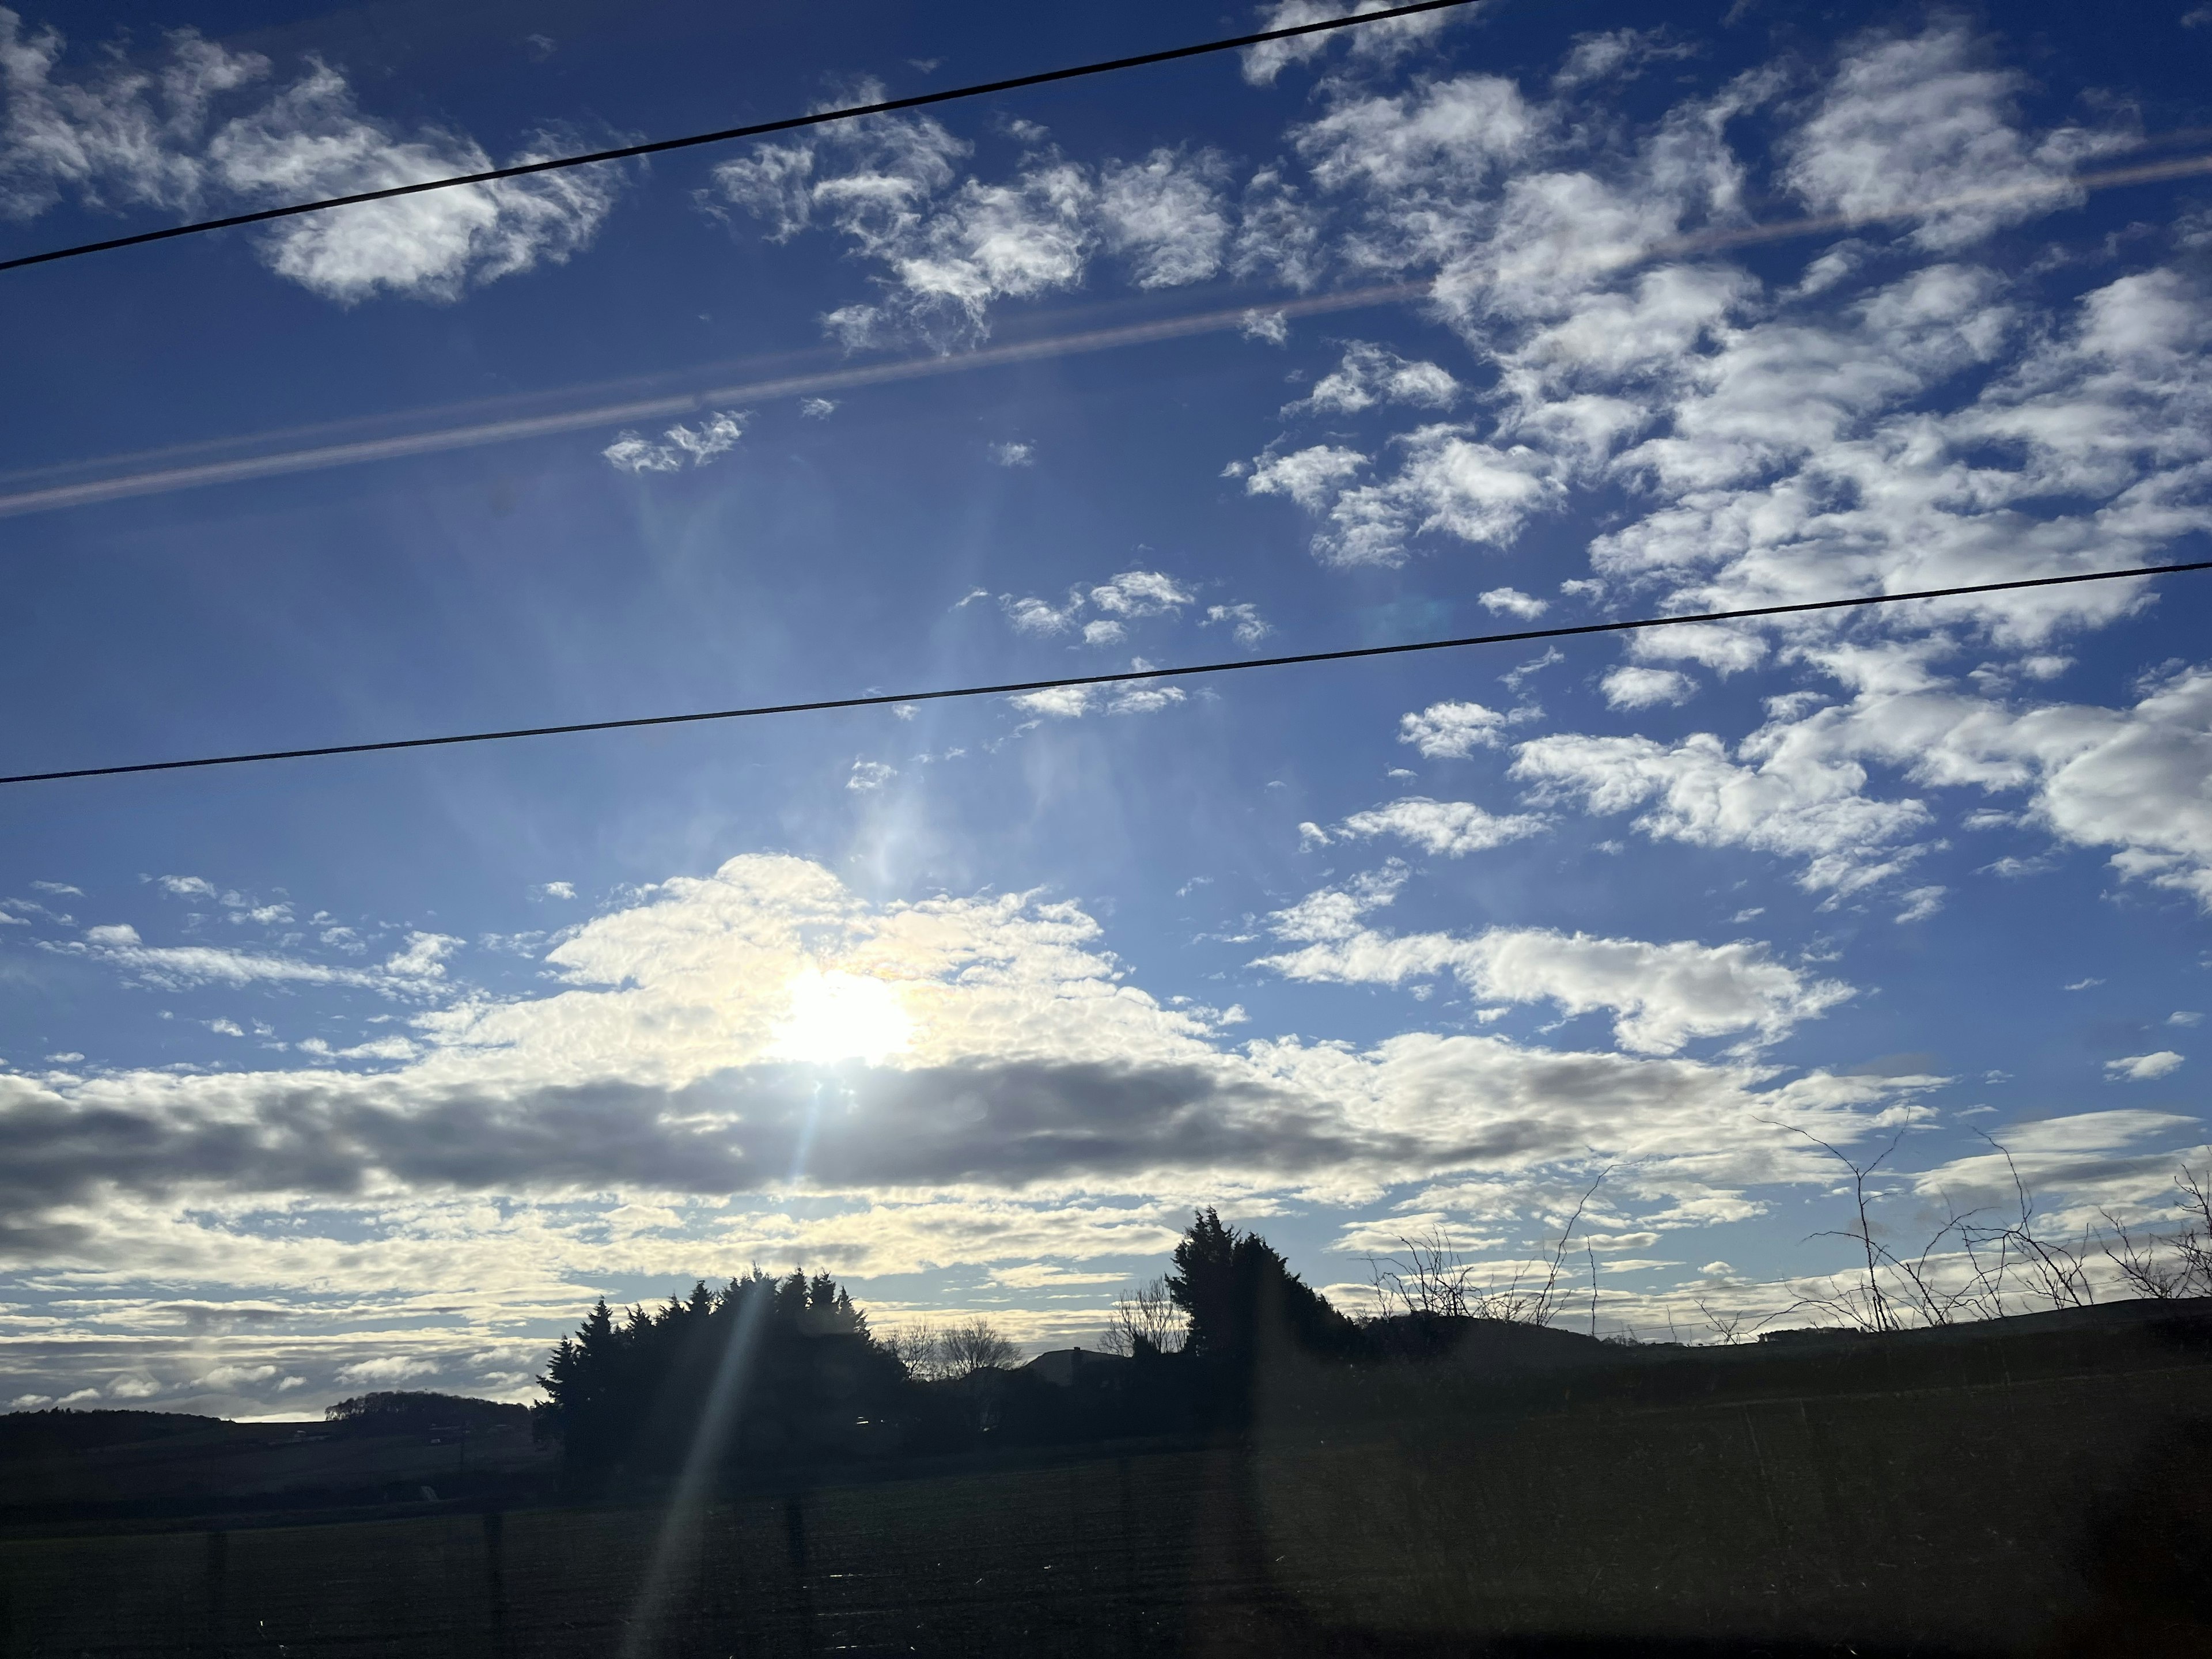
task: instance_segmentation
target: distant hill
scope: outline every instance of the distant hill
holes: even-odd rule
[[[529,1427],[530,1413],[527,1407],[428,1391],[384,1391],[349,1398],[325,1408],[325,1421],[350,1432],[377,1434],[429,1433],[449,1427],[479,1433],[499,1428],[523,1431]]]
[[[362,1505],[527,1501],[540,1494],[558,1467],[556,1452],[534,1442],[527,1407],[441,1395],[386,1395],[343,1402],[327,1422],[240,1420],[148,1411],[39,1412],[0,1416],[0,1528],[51,1521],[95,1521],[161,1516],[319,1510]]]
[[[0,1415],[0,1460],[81,1451],[168,1437],[223,1426],[224,1419],[182,1413],[137,1410],[84,1410],[51,1408]]]

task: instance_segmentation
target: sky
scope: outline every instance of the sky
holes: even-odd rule
[[[2167,1218],[2176,1164],[2205,1146],[2212,887],[2212,578],[2181,574],[1821,615],[869,710],[0,788],[0,1401],[294,1415],[377,1386],[529,1398],[548,1345],[601,1295],[620,1304],[761,1267],[833,1271],[882,1328],[980,1313],[1034,1350],[1097,1340],[1116,1291],[1156,1274],[1195,1206],[1261,1231],[1350,1312],[1370,1310],[1371,1261],[1437,1235],[1503,1282],[1584,1208],[1569,1257],[1577,1328],[1707,1341],[1732,1317],[1789,1322],[1851,1258],[1849,1171],[1872,1161],[1875,1236],[1910,1254],[1960,1212],[2014,1206],[2008,1152],[2052,1237]],[[2212,558],[2212,8],[1646,6],[1485,1],[1445,15],[793,134],[284,221],[0,275],[1,772],[21,772],[1109,672]],[[979,81],[1333,14],[1316,0],[1243,9],[490,4],[288,14],[266,4],[0,9],[0,257],[295,200]]]

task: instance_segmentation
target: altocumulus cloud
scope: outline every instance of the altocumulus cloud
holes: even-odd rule
[[[1632,1053],[1674,1053],[1692,1039],[1747,1031],[1769,1042],[1855,994],[1839,981],[1814,980],[1771,958],[1762,945],[1741,941],[1711,947],[1688,941],[1658,944],[1537,928],[1492,927],[1468,937],[1439,933],[1391,934],[1367,925],[1366,914],[1392,903],[1407,872],[1395,863],[1337,888],[1322,890],[1269,919],[1275,936],[1301,948],[1261,959],[1259,964],[1298,980],[1395,984],[1443,973],[1455,974],[1477,997],[1506,1002],[1551,1001],[1569,1016],[1604,1009],[1615,1014],[1615,1042]]]
[[[65,65],[66,41],[54,28],[28,28],[16,13],[0,8],[0,69],[7,91],[6,125],[0,132],[0,214],[30,218],[71,196],[91,208],[147,207],[187,214],[249,210],[489,169],[493,158],[472,137],[434,126],[408,131],[360,110],[344,75],[317,60],[287,84],[266,56],[228,51],[188,29],[171,33],[163,61],[140,70],[119,54],[82,73]],[[275,271],[327,298],[349,304],[386,292],[442,301],[458,298],[467,288],[568,258],[590,243],[612,207],[627,175],[618,167],[595,167],[466,186],[277,222],[258,234],[261,255]],[[577,135],[547,129],[507,158],[513,163],[547,159],[575,148]]]

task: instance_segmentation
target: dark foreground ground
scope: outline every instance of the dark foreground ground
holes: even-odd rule
[[[1929,1343],[1790,1345],[1600,1384],[1572,1369],[1496,1383],[1434,1367],[1363,1373],[1282,1366],[1266,1374],[1250,1435],[1220,1444],[1097,1448],[956,1468],[854,1473],[722,1497],[667,1540],[665,1507],[465,1507],[448,1502],[322,1517],[22,1521],[0,1540],[0,1652],[11,1656],[538,1656],[1339,1654],[2212,1655],[2212,1325],[2206,1310],[2137,1309],[2007,1322],[1934,1365]]]

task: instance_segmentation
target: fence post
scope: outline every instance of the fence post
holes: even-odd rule
[[[225,1659],[227,1650],[224,1637],[228,1556],[228,1534],[221,1531],[208,1532],[205,1562],[206,1600],[206,1650],[210,1659]]]
[[[811,1587],[802,1497],[795,1492],[787,1495],[785,1509],[788,1552],[798,1603],[799,1651],[804,1659],[811,1659],[816,1651],[815,1613]]]
[[[1130,1460],[1125,1457],[1118,1462],[1122,1567],[1123,1571],[1126,1651],[1133,1656],[1142,1652],[1145,1645],[1143,1616],[1140,1601],[1135,1530],[1136,1509]]]
[[[496,1510],[486,1510],[482,1517],[493,1659],[506,1659],[509,1650],[504,1582],[503,1513]]]

